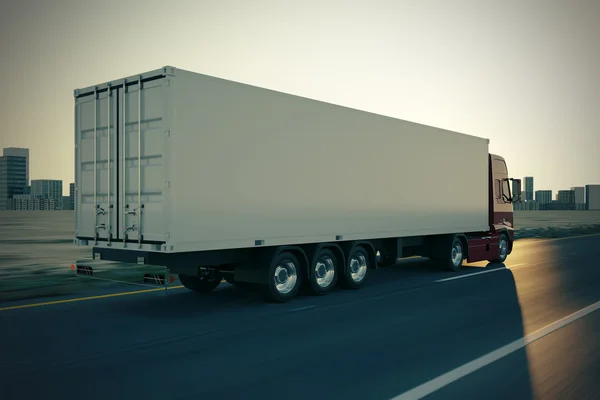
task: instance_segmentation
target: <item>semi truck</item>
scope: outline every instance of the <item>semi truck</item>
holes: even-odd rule
[[[167,66],[155,70],[75,90],[75,245],[92,247],[92,260],[104,260],[123,265],[163,266],[188,289],[202,293],[212,291],[225,280],[233,285],[260,285],[269,301],[286,302],[302,289],[323,296],[338,286],[353,290],[362,287],[373,269],[394,264],[401,258],[419,256],[434,260],[442,267],[457,272],[465,262],[504,262],[512,252],[514,237],[513,203],[519,201],[522,181],[511,178],[504,157],[488,152],[490,140]],[[85,259],[76,262],[77,272],[89,274],[91,267]],[[516,193],[511,193],[513,180]]]

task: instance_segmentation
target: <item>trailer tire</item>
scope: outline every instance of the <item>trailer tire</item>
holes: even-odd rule
[[[308,286],[311,294],[324,295],[332,291],[335,287],[337,283],[339,267],[337,258],[333,252],[329,249],[325,248],[318,251],[311,263],[308,272],[309,282]]]
[[[341,269],[340,276],[342,285],[349,289],[357,289],[361,287],[367,278],[369,269],[371,268],[371,258],[367,250],[361,245],[354,247],[349,253],[345,265]]]
[[[220,273],[214,272],[213,276],[199,276],[185,275],[179,274],[179,279],[184,287],[195,292],[200,293],[206,293],[216,289],[222,281],[222,277]]]
[[[285,251],[275,255],[271,261],[268,270],[268,279],[266,289],[267,300],[271,302],[285,302],[295,297],[299,290],[301,283],[302,271],[302,267],[297,257],[291,252]]]

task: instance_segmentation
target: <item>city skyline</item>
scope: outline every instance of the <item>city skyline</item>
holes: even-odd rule
[[[70,182],[67,189],[67,185],[63,185],[63,180],[57,179],[33,179],[29,182],[27,176],[29,169],[29,149],[12,147],[3,149],[3,154],[0,158],[0,209],[6,209],[7,204],[11,209],[73,209],[74,205],[75,183]],[[555,198],[553,198],[553,189],[535,189],[535,177],[531,176],[520,178],[522,183],[520,201],[515,206],[515,210],[537,209],[542,210],[552,209],[575,210],[600,210],[600,184],[588,184],[581,186],[574,186],[557,190]],[[517,189],[516,182],[512,182],[512,190],[513,196]],[[64,193],[68,189],[68,195]]]
[[[491,152],[505,157],[511,177],[536,176],[537,187],[555,190],[600,182],[600,125],[596,116],[600,83],[600,47],[595,43],[600,31],[595,17],[600,14],[600,2],[581,2],[574,8],[571,3],[523,2],[483,3],[475,0],[385,3],[344,5],[343,12],[334,3],[304,2],[299,5],[269,1],[234,6],[226,1],[173,1],[168,9],[149,7],[142,0],[93,2],[84,0],[57,5],[39,0],[4,6],[0,34],[11,39],[0,43],[4,61],[0,66],[5,92],[0,109],[3,130],[0,147],[25,147],[31,150],[30,178],[74,179],[74,110],[73,90],[169,65],[184,69],[489,139]],[[110,53],[108,61],[90,63],[89,58]],[[105,10],[119,8],[120,12],[106,20]],[[160,21],[160,29],[147,21]],[[104,26],[101,30],[87,29],[91,26]]]
[[[540,189],[536,183],[535,177],[530,175],[520,176],[522,177],[510,175],[516,179],[521,179],[522,189],[522,199],[526,200],[526,193],[527,183],[526,178],[533,178],[533,189],[531,192],[531,198],[527,200],[535,200],[536,193],[539,191],[549,191],[553,194],[560,192],[558,191],[572,190],[575,188],[584,188],[588,185],[600,185],[600,180],[597,182],[589,182],[577,185],[568,185],[565,187],[557,187],[556,189],[542,188]],[[19,150],[27,150],[27,172],[29,172],[29,164],[34,157],[31,157],[31,149],[17,146],[12,146],[9,148],[4,148],[4,155],[17,154]],[[28,179],[29,182],[36,180],[60,180],[64,183],[70,184],[74,182],[74,176],[70,180],[61,179],[54,177],[37,177],[33,176]],[[71,192],[68,185],[62,185],[62,196],[69,196]],[[11,152],[7,152],[10,148]],[[514,184],[512,189],[514,192]]]

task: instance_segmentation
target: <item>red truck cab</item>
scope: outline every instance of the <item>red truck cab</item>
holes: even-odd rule
[[[471,236],[468,241],[468,253],[467,262],[477,262],[486,260],[490,262],[504,262],[512,251],[514,239],[514,203],[520,202],[521,190],[521,180],[509,177],[508,169],[504,158],[498,155],[489,154],[489,231],[482,235]],[[516,182],[516,192],[512,192],[512,181]]]

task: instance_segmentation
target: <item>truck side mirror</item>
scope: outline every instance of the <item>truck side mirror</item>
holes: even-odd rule
[[[513,193],[512,199],[512,203],[521,203],[521,196],[522,192],[521,185],[521,180],[519,179],[512,179],[511,177],[511,180],[516,182],[516,193]]]

